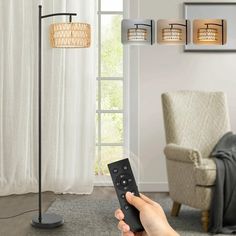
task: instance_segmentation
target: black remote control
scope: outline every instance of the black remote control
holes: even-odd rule
[[[125,196],[126,192],[130,192],[136,196],[140,196],[130,164],[128,159],[122,159],[122,160],[108,164],[108,166],[112,179],[117,195],[120,205],[121,209],[123,212],[125,216],[125,221],[130,227],[131,231],[136,232],[143,231],[144,229],[140,221],[139,216],[139,211],[133,206],[128,203]]]

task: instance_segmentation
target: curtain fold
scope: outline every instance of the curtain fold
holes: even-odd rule
[[[38,174],[38,72],[37,64],[38,52],[38,4],[42,2],[44,15],[58,12],[76,12],[79,16],[73,17],[73,21],[86,22],[91,24],[92,32],[95,24],[95,2],[91,0],[69,0],[39,1],[25,0],[19,1],[9,0],[0,2],[0,138],[0,195],[18,194],[30,192],[37,192]],[[63,22],[69,20],[65,17],[44,18],[42,22],[43,41],[42,58],[42,179],[43,191],[52,191],[60,193],[91,193],[93,186],[95,135],[95,52],[93,40],[91,48],[85,49],[51,49],[49,42],[49,25],[54,22]]]

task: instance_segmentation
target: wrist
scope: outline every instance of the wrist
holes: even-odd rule
[[[170,227],[170,228],[166,234],[165,236],[180,236],[174,229]]]
[[[170,227],[168,228],[167,229],[162,231],[162,232],[159,231],[155,233],[147,234],[150,236],[181,236],[174,230],[172,230],[174,229]]]

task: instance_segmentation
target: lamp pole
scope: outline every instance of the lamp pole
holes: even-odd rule
[[[42,96],[41,92],[42,84],[41,82],[42,78],[42,19],[51,17],[56,16],[69,16],[69,22],[73,21],[72,20],[72,16],[76,16],[78,14],[74,13],[58,13],[46,15],[42,15],[42,5],[39,5],[38,24],[38,208],[38,215],[34,216],[31,223],[33,227],[40,228],[46,228],[48,229],[57,227],[62,226],[64,222],[63,218],[59,215],[58,215],[51,213],[46,213],[42,214],[42,144],[42,138],[41,134],[42,128],[41,124],[42,116],[42,111],[41,113],[42,107],[41,103],[42,99],[41,96]]]

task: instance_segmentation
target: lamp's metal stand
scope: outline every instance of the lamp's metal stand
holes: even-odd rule
[[[41,82],[42,72],[41,74],[42,68],[42,19],[45,18],[62,15],[69,16],[69,20],[71,23],[72,19],[72,16],[76,16],[78,14],[74,13],[58,13],[46,15],[42,15],[42,7],[43,6],[39,5],[38,32],[38,107],[38,139],[39,137],[38,143],[38,175],[39,179],[38,188],[38,199],[39,209],[38,215],[34,216],[31,223],[33,227],[42,228],[46,228],[48,229],[57,227],[62,226],[64,222],[63,218],[59,215],[58,215],[51,213],[43,213],[42,215],[42,174],[41,176],[42,171],[42,167],[41,146]]]

